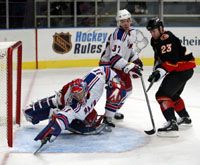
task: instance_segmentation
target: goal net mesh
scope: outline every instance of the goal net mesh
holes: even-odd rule
[[[17,94],[17,88],[19,88],[18,90],[21,90],[21,79],[20,82],[20,88],[16,85],[19,85],[18,81],[20,80],[17,78],[18,74],[19,56],[20,58],[21,54],[21,49],[19,52],[19,47],[20,45],[21,47],[21,42],[0,42],[0,145],[7,145],[12,146],[12,133],[9,133],[13,131],[13,125],[16,121],[16,116]],[[10,121],[9,117],[13,118]],[[18,55],[20,51],[20,56]],[[10,103],[8,99],[9,99],[10,97]],[[8,92],[11,91],[12,93]],[[9,56],[10,58],[7,57]],[[21,93],[20,96],[21,98]]]
[[[4,48],[0,49],[0,133],[0,139],[1,143],[5,144],[7,140],[6,141],[7,133],[7,110],[6,112],[7,106],[7,57],[6,59],[7,54],[7,50]]]

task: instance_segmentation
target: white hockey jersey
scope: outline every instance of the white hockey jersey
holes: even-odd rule
[[[105,87],[105,84],[108,84],[115,76],[116,78],[116,73],[111,69],[107,66],[101,66],[91,70],[89,74],[83,79],[87,84],[88,88],[89,96],[86,100],[84,104],[81,104],[73,99],[71,101],[70,92],[70,87],[69,83],[63,87],[63,88],[60,92],[62,93],[62,97],[60,98],[65,105],[63,106],[65,106],[62,111],[58,112],[63,115],[65,115],[68,119],[69,123],[74,119],[84,120],[87,115],[93,110],[97,102],[98,102],[102,95]],[[114,108],[113,112],[113,116],[116,110]]]
[[[100,61],[100,65],[111,65],[111,67],[116,69],[121,70],[129,63],[127,62],[132,62],[138,58],[138,53],[136,47],[135,49],[136,37],[136,30],[132,28],[130,28],[129,32],[124,31],[122,28],[118,27],[119,28],[116,28],[114,32],[110,35],[106,44],[106,47],[103,53],[102,53]]]

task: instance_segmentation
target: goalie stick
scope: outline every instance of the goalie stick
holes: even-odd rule
[[[100,134],[103,130],[104,132],[104,130],[106,126],[105,122],[104,124],[103,122],[100,126],[95,129],[96,130],[85,132],[87,131],[83,132],[80,132],[74,129],[69,129],[69,131],[79,134],[84,135],[95,135]],[[32,154],[37,155],[39,152],[47,142],[48,140],[49,142],[50,137],[46,137],[45,139],[41,140],[41,144],[38,148],[38,149]]]
[[[41,140],[41,145],[39,147],[33,154],[36,155],[47,142],[50,138],[51,137],[46,137],[45,139]]]
[[[142,76],[141,75],[141,80],[143,89],[145,96],[146,101],[150,116],[153,128],[153,129],[148,131],[144,131],[146,134],[151,135],[155,133],[156,131],[156,130],[153,117],[150,105],[148,97],[145,86],[144,81]]]

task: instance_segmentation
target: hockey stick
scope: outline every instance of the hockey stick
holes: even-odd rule
[[[46,138],[42,140],[41,139],[41,144],[37,150],[32,154],[36,155],[37,155],[37,154],[41,149],[47,142],[49,140],[49,136],[48,138]]]
[[[145,96],[146,101],[150,116],[153,128],[153,129],[148,131],[144,131],[146,134],[151,135],[155,133],[156,131],[156,130],[153,117],[150,105],[148,97],[145,86],[144,81],[142,76],[141,75],[141,80],[143,89]]]
[[[94,130],[92,131],[80,132],[76,130],[71,128],[71,129],[68,130],[70,131],[78,134],[85,135],[95,135],[99,134],[105,129],[106,125],[107,124],[102,123],[101,125]],[[46,138],[42,140],[41,139],[41,144],[37,150],[32,154],[36,155],[38,154],[38,153],[43,147],[47,142],[47,140],[48,142],[50,138],[48,137]]]
[[[146,93],[150,90],[153,85],[155,81],[155,79],[153,79],[149,85],[146,91]]]

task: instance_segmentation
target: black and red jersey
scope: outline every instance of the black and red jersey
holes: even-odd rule
[[[195,59],[192,53],[187,51],[186,47],[181,45],[181,43],[180,39],[176,37],[173,33],[169,31],[165,31],[161,36],[160,38],[156,40],[152,38],[151,39],[151,46],[152,46],[155,53],[154,56],[155,68],[160,67],[164,69],[168,72],[177,71],[183,71],[194,68],[196,66],[195,61]]]

